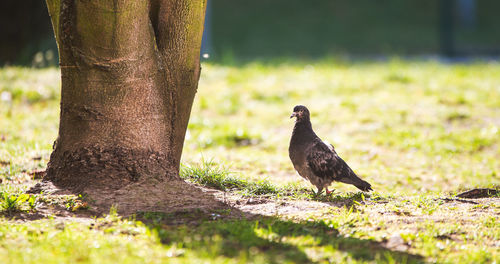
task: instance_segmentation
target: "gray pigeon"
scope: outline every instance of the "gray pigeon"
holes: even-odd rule
[[[327,195],[332,192],[327,189],[333,180],[354,185],[359,189],[363,191],[368,191],[372,190],[369,183],[359,178],[347,164],[344,160],[339,157],[333,146],[322,141],[315,133],[312,128],[309,110],[304,106],[298,105],[293,108],[293,113],[290,118],[297,117],[290,142],[289,151],[289,155],[294,167],[301,177],[305,178],[318,188],[318,195],[325,187]]]

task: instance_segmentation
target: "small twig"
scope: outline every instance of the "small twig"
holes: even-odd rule
[[[478,202],[462,199],[454,198],[453,198],[439,198],[434,200],[441,200],[449,202],[452,202],[453,201],[465,203],[478,204]]]
[[[456,195],[456,197],[463,198],[483,198],[492,197],[498,194],[500,190],[485,188],[476,188]]]

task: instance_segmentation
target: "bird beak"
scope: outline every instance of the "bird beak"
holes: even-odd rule
[[[290,117],[291,118],[298,116],[297,115],[296,111],[295,113],[294,111]]]

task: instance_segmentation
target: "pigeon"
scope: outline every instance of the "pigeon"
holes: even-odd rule
[[[295,124],[291,138],[289,148],[289,156],[295,169],[299,175],[307,180],[317,187],[319,195],[325,188],[328,195],[332,192],[328,190],[328,186],[334,181],[350,184],[365,192],[372,190],[371,185],[358,177],[342,158],[337,154],[333,145],[327,143],[321,140],[315,133],[312,128],[309,110],[304,105],[298,105],[294,107],[293,112],[290,118],[296,117]]]

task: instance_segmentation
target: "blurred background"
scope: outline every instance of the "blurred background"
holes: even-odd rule
[[[313,59],[328,56],[394,56],[439,55],[458,58],[470,56],[498,56],[500,52],[500,17],[497,12],[500,8],[500,1],[488,0],[372,0],[367,1],[333,0],[256,0],[252,1],[234,0],[209,0],[203,47],[203,53],[208,55],[211,61],[223,63],[238,60],[268,59],[290,57],[301,59]],[[40,67],[57,65],[57,50],[46,6],[44,0],[30,0],[22,1],[8,0],[3,2],[0,18],[2,39],[0,43],[0,65],[20,65]]]

